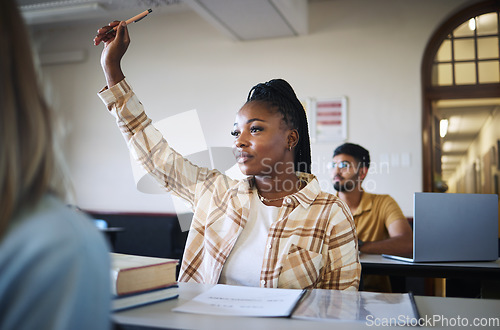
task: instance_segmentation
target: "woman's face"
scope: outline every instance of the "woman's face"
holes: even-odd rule
[[[244,105],[237,113],[232,133],[234,140],[233,151],[240,169],[245,175],[266,175],[273,176],[285,173],[293,170],[293,156],[289,149],[289,137],[291,130],[287,128],[282,119],[282,115],[278,112],[270,110],[268,105],[264,102],[252,101]]]

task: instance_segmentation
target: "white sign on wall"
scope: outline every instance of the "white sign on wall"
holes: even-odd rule
[[[347,140],[347,101],[346,97],[340,97],[338,98],[334,98],[315,100],[314,99],[308,100],[307,104],[309,115],[311,140],[313,143],[330,142],[337,142]]]

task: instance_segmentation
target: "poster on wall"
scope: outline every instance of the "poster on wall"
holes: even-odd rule
[[[346,97],[340,97],[336,98],[312,100],[308,102],[310,117],[310,130],[311,140],[313,143],[338,142],[343,141],[347,139],[347,101]]]

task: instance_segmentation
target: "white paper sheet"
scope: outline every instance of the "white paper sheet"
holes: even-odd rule
[[[225,285],[219,284],[197,296],[190,301],[172,310],[178,312],[218,315],[245,316],[268,317],[288,317],[303,294],[303,290],[287,289],[279,289],[252,287]]]

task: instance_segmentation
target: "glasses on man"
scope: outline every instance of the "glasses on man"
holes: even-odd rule
[[[328,163],[328,168],[331,169],[337,168],[339,170],[349,170],[351,166],[351,163],[347,161],[335,162],[334,163],[333,161]]]

